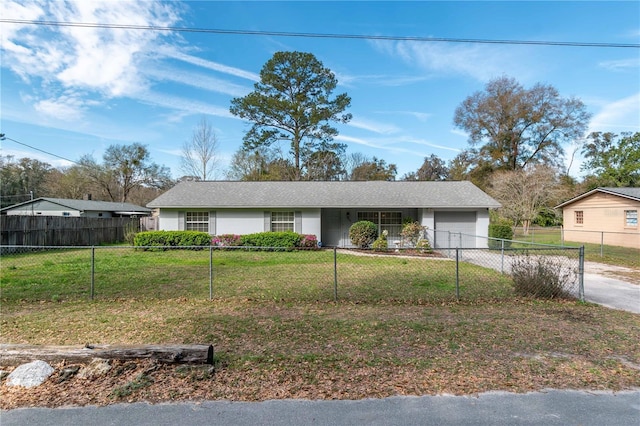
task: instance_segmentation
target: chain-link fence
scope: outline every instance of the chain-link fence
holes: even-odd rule
[[[439,248],[432,251],[399,248],[381,252],[365,250],[331,248],[287,251],[237,247],[173,247],[164,249],[121,246],[93,247],[66,247],[0,246],[0,297],[4,303],[25,300],[55,301],[81,299],[96,299],[193,298],[323,302],[341,300],[357,303],[434,303],[461,300],[498,300],[523,296],[583,298],[582,282],[583,258],[579,249],[558,247],[511,248],[502,246],[498,249]]]
[[[629,253],[637,258],[640,254],[640,232],[635,232],[631,231],[625,232],[600,231],[577,229],[566,229],[562,227],[541,227],[535,226],[527,229],[526,234],[522,227],[515,227],[514,240],[522,242],[548,244],[566,246],[577,246],[584,245],[586,255],[593,258],[609,256],[626,258]]]

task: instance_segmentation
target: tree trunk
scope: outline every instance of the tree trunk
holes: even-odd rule
[[[41,360],[49,362],[55,362],[65,360],[73,362],[87,362],[93,358],[114,359],[154,359],[160,362],[171,363],[213,364],[213,345],[152,345],[132,346],[88,345],[84,347],[72,346],[48,346],[0,344],[0,365],[15,365],[36,360]]]

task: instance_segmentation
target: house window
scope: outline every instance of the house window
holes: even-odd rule
[[[625,210],[625,226],[628,227],[637,228],[638,224],[638,211],[636,210]]]
[[[186,212],[186,224],[185,229],[188,230],[198,231],[205,232],[209,232],[209,212]]]
[[[363,212],[358,212],[357,215],[358,221],[365,220],[375,223],[378,227],[378,232],[379,234],[386,229],[388,232],[388,239],[399,239],[402,228],[402,216],[401,212],[387,211],[383,211],[379,212],[375,211],[367,211]]]
[[[575,211],[575,223],[578,225],[582,225],[584,222],[584,215],[583,211]]]
[[[275,232],[290,231],[294,231],[295,225],[295,215],[293,211],[289,212],[271,212],[271,231]]]
[[[69,213],[71,212],[63,212],[62,215],[63,216],[67,217],[72,215]]]

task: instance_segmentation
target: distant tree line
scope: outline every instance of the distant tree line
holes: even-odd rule
[[[426,157],[418,170],[404,174],[400,180],[422,181],[469,180],[495,197],[503,206],[498,213],[515,224],[553,224],[560,220],[551,208],[566,199],[599,186],[640,186],[640,132],[619,134],[595,132],[584,137],[590,118],[582,101],[572,97],[564,99],[552,85],[538,84],[526,89],[513,78],[504,76],[492,80],[481,90],[464,99],[453,114],[453,124],[468,135],[468,147],[448,162],[433,154]],[[222,175],[231,180],[257,181],[268,180],[397,180],[397,166],[377,157],[370,157],[358,152],[347,153],[345,144],[333,141],[338,132],[332,123],[348,123],[352,115],[345,112],[352,100],[346,93],[333,94],[338,82],[334,74],[309,52],[277,52],[263,67],[252,92],[231,101],[230,112],[252,124],[223,174],[219,167],[218,139],[212,123],[203,116],[182,148],[181,179],[208,180]],[[0,156],[2,206],[13,204],[21,197],[54,196],[64,198],[80,198],[86,194],[93,194],[94,199],[132,202],[143,205],[176,183],[172,180],[168,169],[153,162],[145,145],[136,143],[129,145],[111,145],[100,162],[86,155],[71,167],[56,169],[38,160]],[[583,157],[582,171],[586,173],[581,181],[571,177],[565,163],[565,146],[572,146],[571,159],[578,153]]]

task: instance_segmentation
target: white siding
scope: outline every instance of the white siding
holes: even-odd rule
[[[229,209],[223,210],[216,210],[216,227],[217,235],[228,234],[239,234],[237,235],[250,234],[265,231],[264,226],[264,210],[251,210],[245,209],[241,210]]]
[[[240,235],[261,232],[265,231],[264,209],[218,209],[216,210],[211,210],[210,220],[215,222],[210,224],[210,230],[218,235],[225,234],[236,234]],[[302,228],[294,231],[303,234],[313,234],[320,238],[321,232],[320,209],[297,209],[302,215],[300,223]],[[160,209],[159,218],[159,230],[181,230],[181,225],[180,213],[187,211],[196,211],[187,209],[183,210],[165,209]]]
[[[476,248],[488,248],[488,231],[490,219],[489,218],[489,211],[486,209],[482,210],[478,210],[476,214],[476,230],[475,234],[477,235],[476,242]]]
[[[180,229],[180,225],[179,214],[178,210],[172,210],[160,209],[159,216],[158,229],[168,231],[176,231]]]

